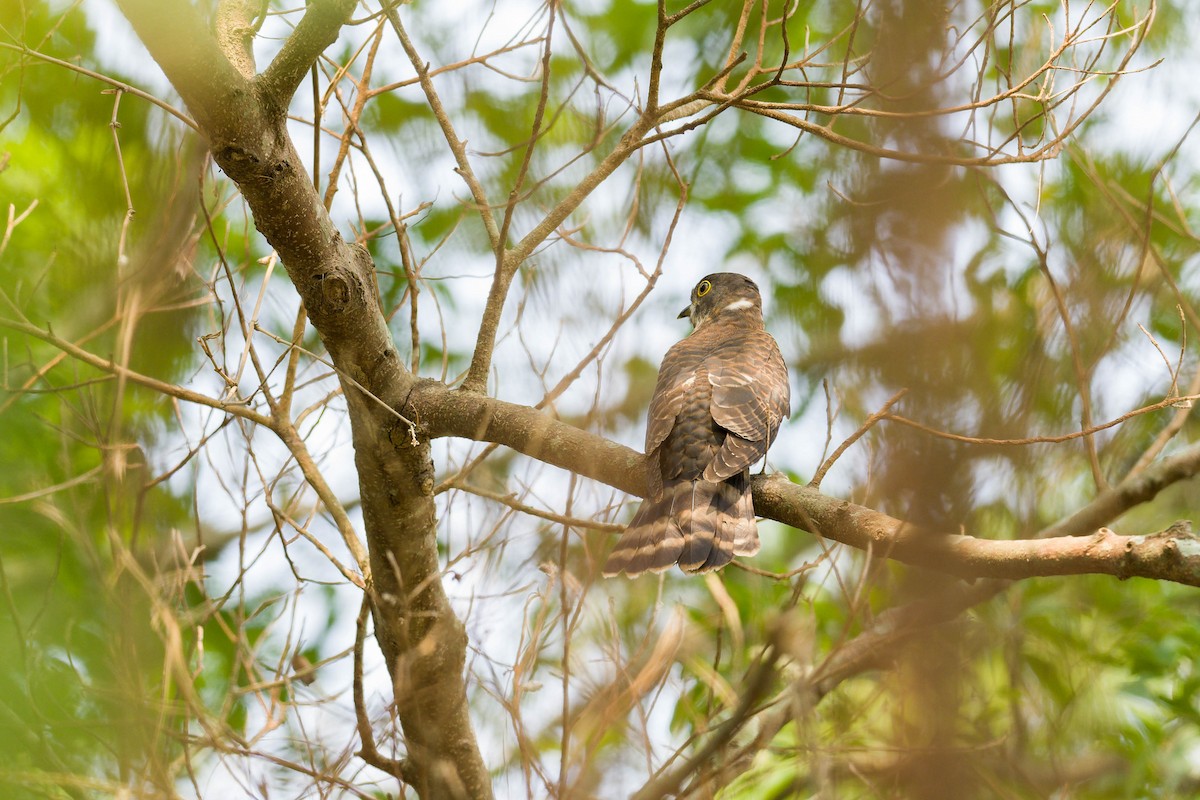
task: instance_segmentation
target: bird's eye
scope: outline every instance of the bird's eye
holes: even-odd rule
[[[711,282],[707,280],[703,280],[696,287],[696,297],[702,297],[708,294],[712,288]]]

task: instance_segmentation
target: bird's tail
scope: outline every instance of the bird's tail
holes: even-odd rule
[[[645,500],[605,563],[603,574],[609,578],[624,571],[631,578],[645,571],[662,572],[677,563],[683,571],[694,573],[715,570],[729,563],[735,555],[749,556],[758,553],[759,543],[748,478],[745,473],[721,482],[695,481],[667,482],[659,499]]]

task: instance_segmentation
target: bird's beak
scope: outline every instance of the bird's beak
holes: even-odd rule
[[[689,318],[693,307],[689,305],[682,310],[676,318],[679,319]]]

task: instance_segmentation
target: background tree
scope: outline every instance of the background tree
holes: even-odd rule
[[[11,796],[635,796],[1022,797],[1190,793],[1197,736],[1194,610],[1200,555],[1186,518],[1200,461],[1190,412],[1200,381],[1187,330],[1196,328],[1191,135],[1197,96],[1184,46],[1191,23],[1176,5],[667,3],[379,4],[314,0],[301,9],[247,1],[123,0],[111,4],[7,4],[2,14],[3,184],[9,211],[0,247],[4,368],[0,652],[0,782]],[[637,443],[658,357],[686,328],[672,318],[697,277],[720,267],[748,272],[765,288],[773,329],[792,365],[796,409],[755,489],[764,553],[715,575],[603,582],[598,569],[644,483]]]

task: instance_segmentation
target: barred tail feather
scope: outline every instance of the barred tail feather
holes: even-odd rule
[[[603,575],[611,578],[623,571],[631,578],[645,571],[662,572],[674,565],[678,560],[684,544],[684,537],[678,526],[673,524],[670,516],[672,495],[670,491],[666,491],[658,500],[645,500],[604,564]]]
[[[738,556],[754,556],[760,551],[760,544],[748,474],[744,472],[721,485],[728,492],[727,500],[731,500],[727,520],[727,525],[723,533],[724,538],[732,539],[734,554]]]
[[[714,490],[705,507],[698,508],[692,519],[693,535],[698,531],[707,539],[708,547],[702,560],[687,562],[681,557],[679,565],[685,572],[700,573],[716,570],[731,562],[735,555],[748,556],[756,554],[759,549],[759,540],[747,476],[743,473],[727,481],[715,484],[707,484]]]
[[[691,481],[670,482],[666,485],[660,498],[644,502],[606,562],[602,573],[609,578],[624,571],[630,578],[646,571],[662,572],[677,563],[684,572],[696,573],[712,571],[729,563],[735,555],[753,555],[758,552],[759,542],[747,477],[744,473],[725,482]]]
[[[677,520],[684,537],[684,546],[678,561],[680,568],[686,572],[704,571],[721,545],[718,535],[719,518],[714,512],[715,508],[714,501],[719,492],[721,485],[700,480],[682,483],[672,510],[672,518]],[[720,565],[729,561],[727,557]]]

